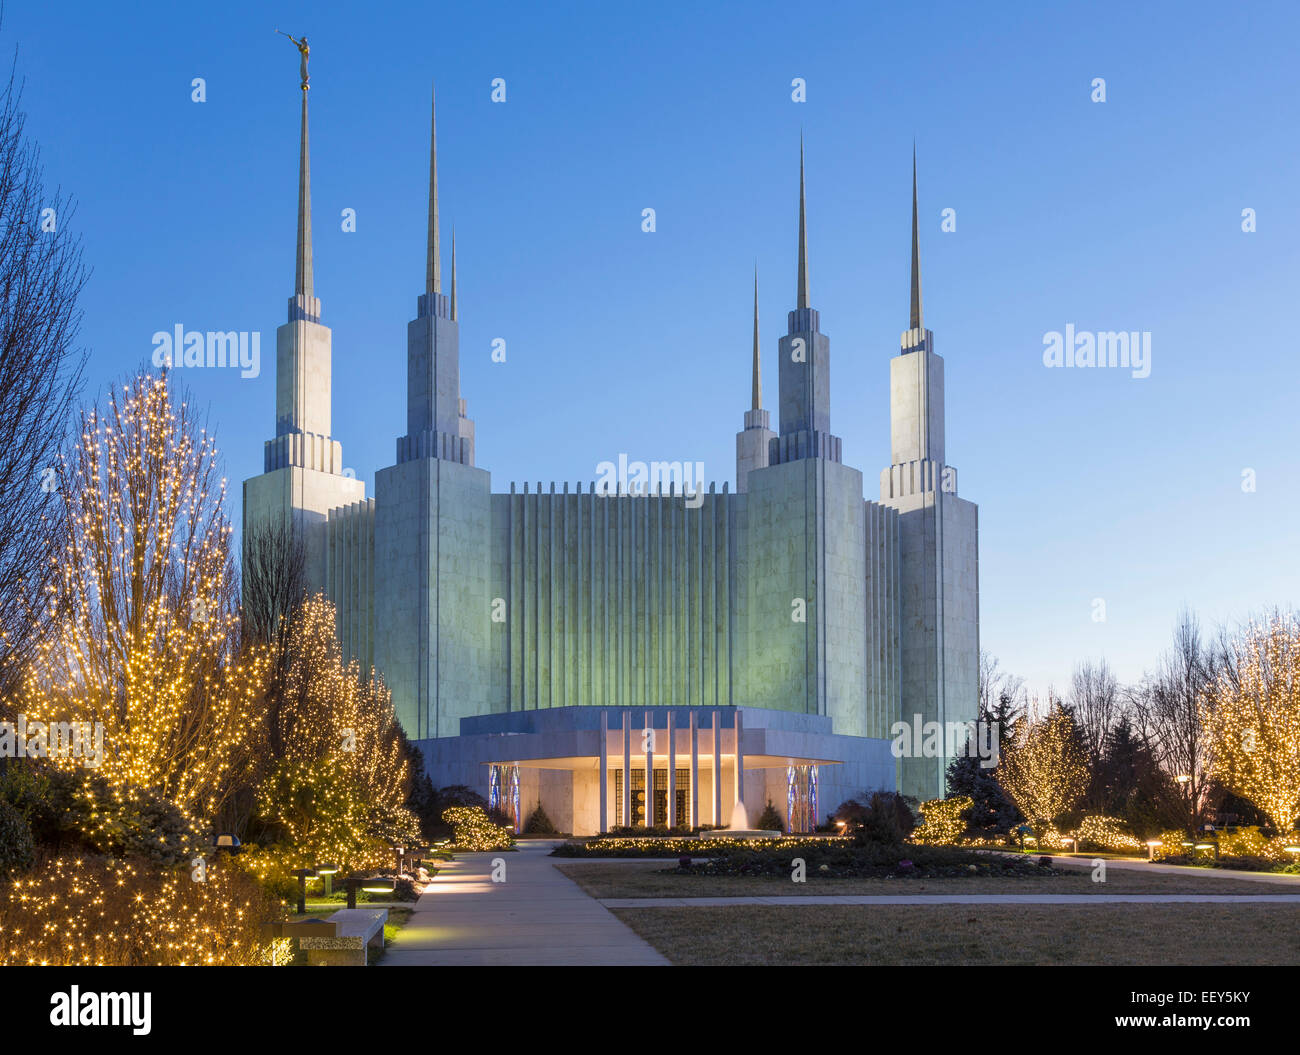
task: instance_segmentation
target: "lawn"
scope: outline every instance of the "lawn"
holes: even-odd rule
[[[1277,965],[1300,963],[1300,938],[1296,907],[1276,905],[1119,905],[1096,906],[937,905],[933,906],[752,906],[613,910],[614,914],[677,965]]]
[[[1187,876],[1112,868],[1107,871],[1105,883],[1093,883],[1090,870],[1071,870],[1065,874],[1021,877],[970,877],[927,879],[860,878],[820,879],[810,874],[807,882],[799,883],[776,877],[724,877],[672,874],[672,865],[561,861],[555,866],[594,898],[681,897],[912,894],[1032,894],[1163,894],[1186,893],[1244,895],[1278,893],[1300,894],[1300,883],[1283,881],[1270,883],[1201,874]],[[1300,907],[1292,909],[1293,919],[1300,918]]]

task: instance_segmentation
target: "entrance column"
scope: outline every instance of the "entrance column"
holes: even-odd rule
[[[646,710],[643,737],[645,752],[645,796],[644,819],[646,828],[652,827],[654,823],[654,810],[653,759],[654,737],[651,711]]]
[[[608,790],[607,786],[608,766],[608,712],[602,708],[600,721],[599,770],[599,833],[604,833],[608,831]]]
[[[738,706],[735,710],[734,722],[735,736],[735,779],[736,801],[743,806],[744,800],[744,757],[742,743],[742,712]]]
[[[667,825],[670,829],[678,823],[676,815],[676,761],[674,712],[670,709],[667,714],[668,758],[667,789]]]
[[[622,761],[623,769],[622,824],[626,826],[631,826],[631,801],[630,732],[631,724],[629,711],[623,711],[623,757]]]
[[[722,783],[721,778],[721,731],[720,712],[716,707],[713,711],[713,824],[722,825],[721,816]]]
[[[691,769],[689,796],[690,800],[690,822],[693,829],[699,827],[699,779],[698,726],[697,713],[693,709],[689,713]]]

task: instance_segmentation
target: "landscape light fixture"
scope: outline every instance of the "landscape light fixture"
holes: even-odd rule
[[[298,877],[298,890],[297,911],[299,915],[306,915],[306,879],[316,877],[318,870],[310,868],[300,868],[292,871],[292,875]]]
[[[1148,848],[1149,856],[1148,860],[1154,862],[1154,850],[1155,848],[1163,845],[1160,840],[1148,840],[1146,844]]]
[[[350,876],[347,880],[347,908],[356,909],[356,893],[359,888],[368,893],[385,893],[391,895],[395,892],[395,881],[381,876]]]
[[[338,873],[340,869],[338,865],[333,863],[325,863],[317,866],[315,870],[322,878],[324,886],[324,897],[329,898],[332,893],[332,876]]]

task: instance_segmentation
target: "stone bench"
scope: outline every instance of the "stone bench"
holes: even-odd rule
[[[365,966],[368,962],[368,952],[370,948],[382,949],[384,942],[384,926],[388,917],[387,909],[342,909],[332,914],[326,921],[336,927],[334,936],[305,936],[299,939],[300,947],[307,953],[309,965],[350,965]]]

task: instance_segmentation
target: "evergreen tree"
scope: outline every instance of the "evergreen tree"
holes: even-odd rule
[[[949,796],[969,796],[973,801],[968,820],[972,829],[987,835],[1006,834],[1024,818],[994,777],[995,767],[983,768],[979,756],[968,751],[951,762],[947,774]],[[980,721],[992,726],[998,745],[1005,743],[1018,711],[1011,696],[1004,692],[990,710],[981,710]]]

